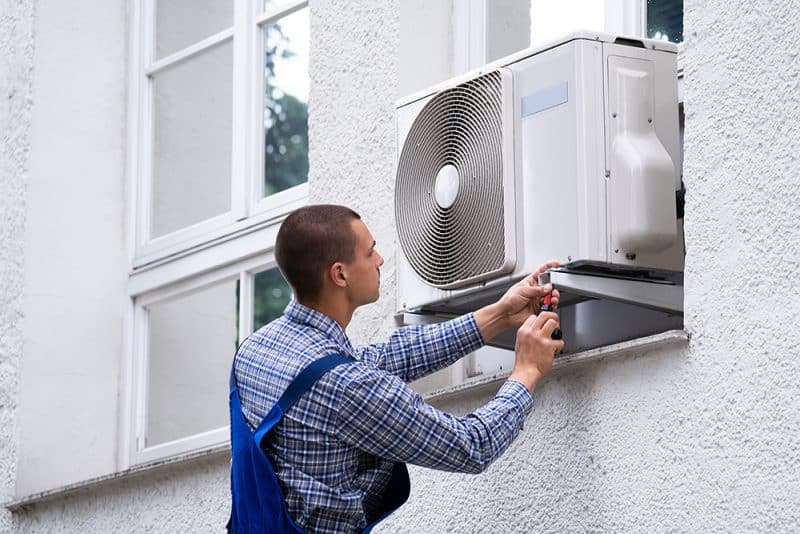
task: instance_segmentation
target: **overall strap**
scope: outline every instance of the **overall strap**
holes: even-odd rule
[[[314,361],[304,368],[288,387],[279,400],[278,404],[284,413],[296,402],[303,393],[307,390],[323,375],[332,368],[345,363],[350,363],[354,361],[350,358],[342,354],[332,354],[318,359]]]
[[[254,435],[255,442],[260,445],[267,432],[282,418],[284,413],[323,375],[333,368],[341,364],[354,362],[354,360],[342,354],[331,354],[318,359],[306,366],[290,384],[273,408],[261,422]]]

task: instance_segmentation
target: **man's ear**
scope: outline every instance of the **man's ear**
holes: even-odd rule
[[[346,279],[346,275],[344,271],[344,266],[341,262],[337,262],[332,264],[329,270],[329,276],[332,282],[336,285],[344,288],[347,284]]]

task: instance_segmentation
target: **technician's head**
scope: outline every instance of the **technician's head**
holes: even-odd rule
[[[292,288],[298,301],[309,306],[330,298],[343,299],[353,308],[377,300],[379,294],[380,274],[379,269],[384,260],[375,249],[375,242],[371,234],[356,212],[344,206],[332,205],[310,205],[292,212],[283,223],[278,233],[275,248],[275,255],[278,266]]]

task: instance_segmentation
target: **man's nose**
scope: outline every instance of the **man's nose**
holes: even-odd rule
[[[377,264],[379,267],[383,265],[384,263],[384,259],[380,253],[377,253],[378,257],[378,264]]]

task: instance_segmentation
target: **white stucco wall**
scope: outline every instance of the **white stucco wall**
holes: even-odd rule
[[[372,232],[385,263],[381,270],[382,299],[357,311],[349,333],[354,343],[362,343],[374,338],[375,332],[386,332],[393,327],[395,270],[393,219],[393,174],[395,147],[394,120],[394,103],[398,96],[400,1],[373,3],[351,0],[343,2],[319,2],[313,5],[311,24],[311,90],[309,112],[310,175],[311,202],[345,204],[357,210]]]
[[[692,336],[689,347],[671,347],[553,373],[536,393],[536,407],[522,435],[508,453],[480,477],[445,475],[422,469],[412,469],[412,501],[391,522],[393,529],[419,532],[640,531],[744,532],[795,531],[800,513],[800,348],[800,231],[796,222],[800,199],[799,66],[792,35],[796,34],[798,1],[768,6],[716,0],[686,2],[686,156],[684,173],[688,194],[686,222],[686,327]],[[462,413],[479,404],[478,397],[443,406]]]
[[[13,497],[16,474],[16,453],[17,391],[23,341],[22,328],[22,295],[24,260],[25,190],[28,178],[28,154],[30,146],[30,119],[34,41],[33,32],[34,1],[1,0],[0,5],[0,130],[2,138],[0,142],[0,501],[7,502]],[[0,509],[0,532],[9,532],[12,527],[12,515],[4,509]]]
[[[124,195],[126,12],[125,1],[65,2],[57,0],[41,0],[36,3],[33,104],[30,122],[31,138],[26,208],[24,292],[24,348],[18,400],[19,447],[17,457],[17,496],[21,496],[116,470],[119,371],[126,274],[123,215]]]
[[[687,189],[686,327],[692,342],[554,372],[538,389],[535,409],[517,443],[482,476],[466,476],[413,468],[411,502],[379,530],[383,532],[688,531],[700,532],[794,531],[800,514],[800,338],[800,238],[796,212],[800,199],[799,67],[794,39],[800,2],[795,0],[772,7],[739,0],[686,0],[686,145],[685,178]],[[362,213],[387,261],[383,271],[383,301],[362,310],[349,331],[356,342],[389,332],[394,309],[392,192],[394,157],[392,104],[398,93],[399,2],[373,3],[349,1],[314,4],[312,16],[311,200],[348,203]],[[175,532],[220,530],[227,513],[227,458],[222,455],[87,490],[18,512],[19,532],[155,531]],[[482,403],[492,392],[485,389],[439,405],[462,414]]]

